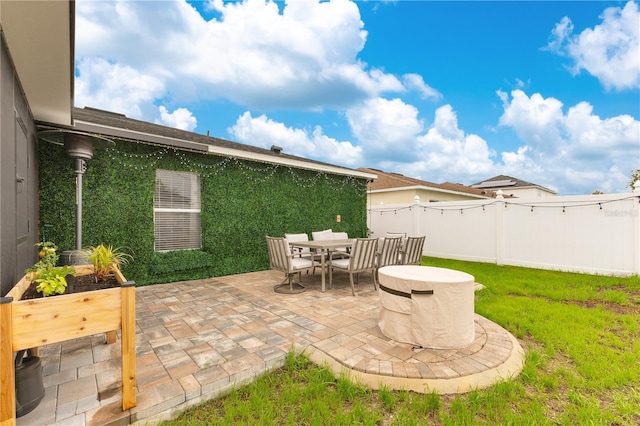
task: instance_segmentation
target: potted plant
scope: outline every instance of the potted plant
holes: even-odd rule
[[[107,333],[107,343],[115,343],[116,331],[121,328],[122,362],[122,409],[126,410],[136,405],[135,387],[136,383],[135,364],[135,282],[126,280],[118,267],[131,257],[105,245],[89,251],[89,256],[95,252],[98,268],[92,264],[61,267],[56,265],[57,260],[55,245],[49,242],[38,244],[40,259],[6,295],[0,299],[0,369],[3,373],[0,378],[0,423],[10,422],[15,419],[16,400],[15,395],[14,352],[101,333]],[[65,291],[61,277],[70,277],[75,273],[76,278],[97,273],[105,275],[113,275],[120,286],[92,291],[64,294],[57,294]],[[25,292],[35,281],[43,292],[53,296],[22,300]]]

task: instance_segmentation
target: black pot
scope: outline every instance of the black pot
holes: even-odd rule
[[[37,407],[43,398],[45,393],[43,382],[42,367],[41,362],[39,357],[35,356],[35,350],[29,349],[25,358],[25,350],[18,351],[16,355],[15,364],[15,384],[16,406],[16,417],[20,417],[27,414]]]
[[[61,253],[58,260],[58,265],[63,266],[69,266],[82,265],[91,264],[88,258],[89,254],[86,250],[68,250]]]

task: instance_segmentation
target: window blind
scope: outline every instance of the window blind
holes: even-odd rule
[[[161,170],[156,170],[156,176],[154,196],[155,251],[167,251],[185,249],[201,249],[200,196],[200,179],[196,173]]]

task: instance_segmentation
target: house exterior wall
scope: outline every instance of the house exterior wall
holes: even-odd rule
[[[1,37],[0,58],[0,229],[0,294],[5,295],[24,274],[24,270],[36,262],[37,254],[34,245],[38,239],[38,227],[37,223],[38,201],[37,195],[38,183],[36,153],[35,125],[6,44],[4,37]]]
[[[477,199],[477,197],[473,197],[462,194],[449,193],[447,192],[433,191],[417,188],[412,188],[410,189],[402,189],[371,192],[368,197],[368,202],[370,206],[407,203],[413,203],[416,195],[420,197],[420,202],[456,201],[461,200]]]
[[[140,285],[205,278],[267,269],[269,265],[265,235],[278,237],[288,233],[310,232],[330,228],[348,233],[352,237],[366,237],[366,179],[251,161],[196,152],[178,151],[168,147],[115,138],[116,147],[108,150],[96,149],[83,178],[83,247],[104,244],[129,249],[134,258],[123,270],[125,276]],[[200,176],[202,249],[159,252],[154,251],[154,191],[157,169],[195,173]],[[72,163],[60,146],[42,141],[38,147],[40,151],[40,220],[47,228],[47,238],[64,250],[73,249],[75,242],[74,210],[75,186]],[[341,215],[341,222],[337,222],[336,215]]]

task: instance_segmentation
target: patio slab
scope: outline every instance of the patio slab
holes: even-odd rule
[[[291,349],[308,354],[313,361],[374,389],[382,387],[420,392],[461,393],[488,386],[521,373],[525,353],[516,339],[500,326],[475,314],[475,341],[467,347],[454,350],[420,348],[391,340],[383,335],[377,326],[379,299],[370,274],[362,274],[356,288],[356,297],[352,296],[347,273],[335,273],[333,287],[322,294],[319,274],[302,276],[307,292],[294,295],[274,293],[273,286],[282,280],[282,274],[273,270],[193,281],[140,287],[136,289],[136,352],[137,406],[123,412],[121,408],[120,341],[106,346],[104,334],[41,347],[40,352],[44,370],[45,398],[35,410],[17,420],[17,426],[58,425],[103,425],[150,424],[171,418],[184,410],[228,391],[284,364],[287,354]]]

